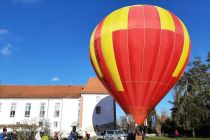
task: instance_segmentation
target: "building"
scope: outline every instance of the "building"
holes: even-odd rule
[[[86,85],[82,86],[62,85],[41,86],[31,85],[27,86],[13,85],[0,85],[0,125],[10,124],[20,124],[32,121],[36,121],[37,125],[41,125],[42,120],[49,120],[50,124],[51,133],[58,132],[62,132],[66,137],[76,126],[78,130],[81,129],[84,134],[85,130],[93,136],[99,134],[105,130],[103,129],[113,129],[115,122],[115,103],[112,97],[108,93],[108,92],[97,78],[90,78]]]

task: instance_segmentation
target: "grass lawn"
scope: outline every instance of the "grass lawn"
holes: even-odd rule
[[[148,138],[144,138],[144,140],[210,140],[210,138],[177,138],[163,137],[146,137]]]

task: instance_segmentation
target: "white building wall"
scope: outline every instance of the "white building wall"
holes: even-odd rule
[[[72,129],[72,125],[74,125],[78,123],[78,109],[79,99],[63,99],[63,103],[62,116],[62,120],[60,128],[63,133],[65,133],[62,135],[68,135]]]
[[[39,119],[39,115],[40,107],[41,102],[46,102],[47,104],[47,100],[45,99],[28,99],[20,98],[22,99],[16,98],[18,99],[15,98],[11,99],[0,99],[1,107],[0,118],[0,124],[16,124],[18,122],[22,123],[25,120],[30,120],[34,119],[38,120]],[[30,115],[29,117],[25,117],[25,111],[26,103],[31,103],[31,110]],[[10,117],[10,112],[12,103],[16,103],[15,117]]]
[[[50,121],[51,125],[51,129],[53,132],[56,131],[58,132],[60,130],[61,118],[61,116],[62,112],[61,114],[62,107],[61,109],[62,105],[62,99],[50,99],[49,102],[48,114],[48,118]],[[56,103],[60,103],[60,113],[58,117],[56,117],[54,116],[55,110],[55,105]],[[58,122],[58,126],[56,127],[54,127],[54,122]]]
[[[94,129],[94,125],[99,125],[97,126],[104,124],[113,123],[114,121],[114,101],[112,97],[106,94],[83,94],[81,95],[83,98],[83,104],[82,123],[82,131],[84,132],[86,131],[92,135],[90,136],[95,136],[96,134]],[[96,114],[96,106],[100,106],[101,108],[101,112],[100,114]]]
[[[65,99],[55,99],[51,98],[47,99],[41,99],[17,98],[9,99],[3,98],[5,99],[0,99],[1,108],[0,113],[0,124],[15,124],[18,122],[22,123],[27,120],[28,120],[28,122],[32,120],[36,120],[38,122],[43,119],[48,119],[50,122],[52,134],[54,131],[58,132],[60,131],[64,133],[64,135],[68,135],[72,128],[71,127],[73,122],[77,122],[78,120],[78,109],[79,99],[63,98]],[[40,107],[41,103],[46,103],[45,116],[46,117],[42,118],[39,117],[40,113]],[[31,103],[31,108],[30,117],[25,117],[25,109],[26,103]],[[60,103],[60,112],[59,117],[55,117],[54,115],[55,109],[55,105],[56,103]],[[10,117],[10,112],[12,103],[16,103],[15,117]],[[58,122],[58,126],[56,128],[54,125],[55,122]]]
[[[59,131],[63,132],[63,136],[68,136],[72,128],[72,124],[76,125],[75,124],[78,120],[79,101],[81,99],[63,98],[31,98],[4,98],[0,100],[1,107],[0,114],[0,124],[15,124],[18,122],[23,123],[24,120],[36,120],[38,123],[42,118],[39,117],[40,113],[40,107],[41,103],[46,103],[45,115],[44,119],[49,119],[51,127],[51,132]],[[87,131],[93,136],[97,134],[94,131],[93,125],[99,125],[114,122],[114,109],[113,105],[114,101],[112,97],[106,94],[82,94],[83,100],[82,124],[82,128],[81,128],[83,132]],[[26,103],[31,103],[31,108],[30,117],[25,117],[25,111]],[[59,117],[54,117],[55,107],[55,103],[60,103],[60,113]],[[16,103],[16,108],[15,117],[10,117],[11,103]],[[101,114],[96,114],[95,108],[97,105],[101,107]],[[58,126],[54,127],[54,122],[58,122]]]

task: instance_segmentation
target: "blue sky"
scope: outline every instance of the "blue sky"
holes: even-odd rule
[[[206,0],[123,0],[0,0],[0,79],[2,84],[81,84],[85,84],[90,76],[95,76],[89,60],[89,42],[91,33],[95,26],[108,14],[114,10],[128,5],[139,4],[150,4],[160,6],[174,13],[184,22],[188,29],[191,39],[192,46],[191,59],[195,56],[200,56],[204,59],[210,49],[210,1]],[[171,91],[161,102],[157,107],[158,112],[164,109],[169,110],[172,106],[166,102],[173,99]],[[122,113],[118,106],[118,116]]]

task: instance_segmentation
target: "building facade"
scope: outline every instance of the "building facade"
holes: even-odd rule
[[[11,125],[29,123],[35,123],[41,127],[43,120],[48,120],[50,125],[50,129],[52,134],[55,132],[61,132],[65,137],[69,135],[73,128],[77,127],[77,130],[81,130],[84,134],[86,131],[91,134],[91,136],[97,135],[104,131],[104,129],[110,128],[114,129],[115,119],[115,103],[113,99],[97,78],[90,78],[86,85],[82,86],[28,86],[0,85],[0,126],[7,125]]]

